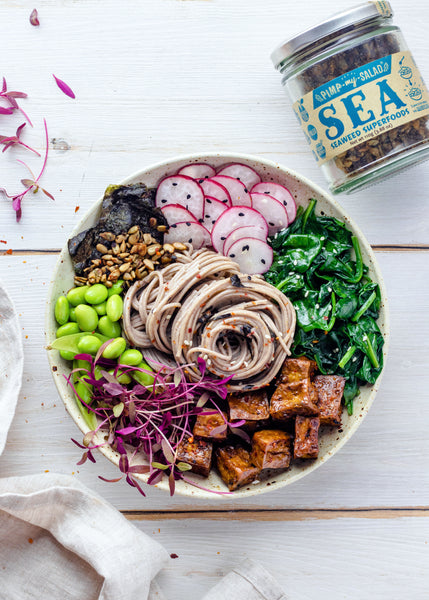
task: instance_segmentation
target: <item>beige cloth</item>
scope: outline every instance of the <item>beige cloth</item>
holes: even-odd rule
[[[163,594],[153,579],[170,559],[165,549],[130,523],[111,505],[72,477],[50,473],[39,475],[0,479],[0,600],[164,600]],[[23,353],[20,328],[11,300],[0,285],[0,455],[4,449],[7,433],[14,414],[23,373]],[[259,565],[248,561],[227,576],[205,596],[204,600],[286,600],[273,578]]]
[[[17,316],[11,300],[0,283],[0,416],[0,455],[2,452],[6,442],[7,433],[13,418],[18,397],[21,385],[23,369],[23,351],[22,338]]]

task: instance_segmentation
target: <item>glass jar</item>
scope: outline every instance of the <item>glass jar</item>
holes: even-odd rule
[[[282,44],[271,55],[274,65],[282,73],[282,81],[292,100],[294,110],[311,150],[325,175],[333,193],[349,192],[362,188],[404,168],[429,158],[429,94],[399,28],[392,24],[392,11],[388,2],[367,2],[334,17]]]

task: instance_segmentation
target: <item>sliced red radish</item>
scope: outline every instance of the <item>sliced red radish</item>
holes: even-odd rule
[[[161,210],[167,220],[169,225],[174,224],[180,222],[193,221],[197,221],[196,217],[192,213],[182,206],[178,204],[171,204],[161,208]]]
[[[230,247],[238,240],[245,238],[255,238],[265,242],[267,239],[267,230],[262,228],[258,226],[250,226],[245,226],[239,227],[230,233],[227,237],[224,243],[223,250],[224,255],[227,255]]]
[[[222,168],[218,171],[217,175],[223,175],[227,176],[232,177],[241,181],[249,191],[256,184],[261,182],[261,178],[255,170],[243,164],[239,163],[234,163]]]
[[[164,243],[170,243],[179,242],[192,244],[194,249],[198,249],[204,246],[211,246],[210,234],[205,227],[204,227],[199,223],[192,221],[187,221],[174,224],[170,226],[168,232],[165,233],[164,238]]]
[[[204,214],[203,218],[201,222],[204,227],[206,227],[209,232],[211,232],[215,223],[220,215],[227,209],[226,205],[218,200],[207,196],[205,199],[204,208]]]
[[[160,208],[173,204],[178,204],[184,207],[194,215],[197,220],[203,217],[204,197],[204,192],[198,183],[191,178],[184,175],[173,175],[162,180],[157,189],[156,198],[156,206]]]
[[[214,198],[218,200],[228,206],[231,206],[231,198],[226,188],[221,184],[216,182],[211,179],[205,179],[200,182],[201,187],[203,190],[206,197]]]
[[[197,163],[193,164],[189,164],[183,167],[179,170],[177,174],[182,175],[188,176],[194,179],[198,180],[208,178],[213,176],[216,174],[215,169],[211,166],[207,164],[203,163]]]
[[[268,234],[272,235],[288,226],[288,214],[284,205],[273,197],[263,193],[251,193],[252,203],[252,207],[263,215],[268,225]]]
[[[248,274],[261,274],[266,272],[271,267],[273,260],[273,250],[266,242],[253,238],[244,238],[235,242],[230,248],[227,256],[239,265],[241,272]]]
[[[250,225],[262,228],[266,231],[266,237],[268,234],[268,226],[262,215],[254,209],[244,206],[236,206],[228,209],[220,215],[213,228],[211,234],[212,245],[217,252],[223,253],[223,246],[226,239],[231,232],[238,228],[246,225]]]
[[[220,184],[226,188],[230,196],[232,206],[251,206],[251,198],[249,192],[243,183],[237,179],[224,175],[216,175],[207,181],[213,181]]]
[[[251,189],[251,193],[263,193],[271,196],[280,202],[285,206],[287,212],[289,224],[294,221],[296,214],[296,204],[293,197],[287,188],[279,184],[271,182],[262,182],[257,184]]]

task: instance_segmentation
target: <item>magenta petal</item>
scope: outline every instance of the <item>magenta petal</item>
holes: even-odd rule
[[[53,74],[53,76],[58,86],[63,93],[70,97],[74,99],[75,95],[71,88],[65,82],[58,78]]]
[[[0,107],[0,114],[9,115],[13,113],[14,108],[10,107],[11,108]]]
[[[33,11],[32,11],[29,19],[32,26],[39,26],[40,24],[38,17],[38,13],[37,9],[33,9]]]

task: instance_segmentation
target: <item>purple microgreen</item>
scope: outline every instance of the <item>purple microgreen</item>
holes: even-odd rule
[[[14,109],[13,107],[0,107],[0,114],[7,115],[9,115],[13,113]]]
[[[126,473],[128,472],[129,466],[128,456],[126,454],[122,454],[120,457],[119,462],[119,468],[121,472]]]
[[[4,76],[3,79],[2,88],[0,92],[0,98],[4,98],[9,102],[10,106],[5,109],[0,109],[0,114],[11,114],[15,109],[20,111],[31,127],[32,123],[28,116],[18,104],[16,101],[16,98],[24,98],[28,96],[25,93],[16,91],[8,91],[6,81]]]
[[[123,411],[124,407],[125,406],[123,402],[121,402],[119,403],[113,407],[112,411],[115,417],[118,418],[119,418]],[[116,432],[119,433],[119,431]]]
[[[116,478],[108,479],[104,477],[99,475],[98,478],[105,482],[111,483],[115,483],[123,479],[123,476]]]
[[[36,8],[31,12],[29,19],[31,25],[34,26],[39,26],[40,24],[38,17],[38,12]]]
[[[175,483],[174,472],[172,469],[168,478],[169,482],[170,496],[173,496],[175,491]]]
[[[230,431],[235,435],[243,439],[246,443],[250,444],[251,443],[251,439],[249,435],[243,430],[237,427],[230,427]]]
[[[177,465],[176,465],[179,470],[179,471],[184,472],[192,469],[192,467],[190,464],[182,462],[178,462]]]
[[[73,99],[75,99],[75,95],[70,86],[60,79],[53,74],[53,76],[60,90],[66,95]]]
[[[126,479],[127,483],[131,486],[136,488],[140,493],[142,495],[145,497],[146,497],[146,495],[143,490],[139,484],[136,479],[127,474]]]
[[[135,465],[130,467],[128,472],[130,473],[145,474],[151,471],[150,467],[147,465]]]
[[[153,468],[163,470],[165,470],[169,468],[169,465],[162,464],[158,462],[154,461],[151,463]]]
[[[40,157],[40,153],[35,150],[21,141],[20,136],[21,133],[26,124],[27,123],[23,123],[17,128],[15,136],[11,136],[7,137],[7,136],[0,135],[0,143],[4,145],[2,152],[4,152],[10,147],[15,145],[19,145],[29,150],[34,153]],[[32,184],[31,180],[26,179],[21,181],[24,186],[28,187],[24,181]]]
[[[225,423],[211,430],[211,435],[215,437],[216,436],[225,432],[227,428],[227,424]]]
[[[229,495],[233,494],[233,492],[227,491],[219,491],[207,488],[196,483],[195,481],[188,479],[184,476],[180,477],[184,482],[189,484],[201,490],[211,493],[219,495]]]

